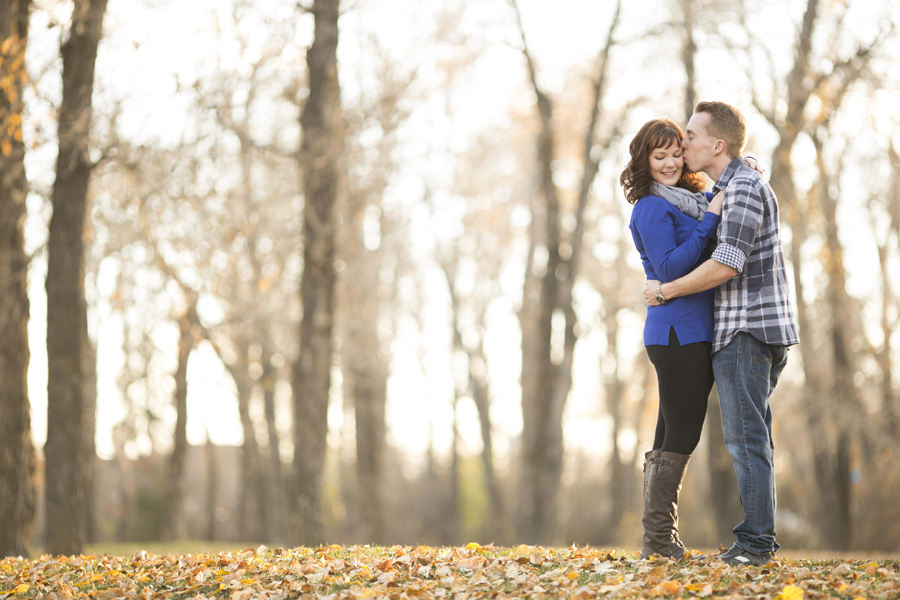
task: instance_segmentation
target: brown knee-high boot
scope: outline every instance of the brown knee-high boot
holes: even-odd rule
[[[646,558],[654,554],[659,554],[666,557],[682,558],[687,551],[680,539],[678,531],[678,516],[677,512],[680,492],[690,456],[670,452],[652,451],[646,455],[644,479],[645,486],[643,524],[644,534],[641,558]]]

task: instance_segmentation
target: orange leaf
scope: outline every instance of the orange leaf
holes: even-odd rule
[[[680,582],[674,581],[665,581],[660,584],[659,588],[662,594],[669,596],[679,595],[684,590]]]

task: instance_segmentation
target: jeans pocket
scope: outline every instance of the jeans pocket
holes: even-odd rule
[[[768,379],[771,373],[773,364],[773,357],[770,345],[761,342],[750,335],[750,347],[751,371],[753,375]]]

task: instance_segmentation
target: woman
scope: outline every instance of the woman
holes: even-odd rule
[[[713,337],[713,290],[668,301],[658,297],[661,306],[649,307],[644,330],[644,344],[657,373],[659,385],[659,411],[653,449],[645,454],[644,472],[643,559],[655,554],[681,559],[687,552],[679,536],[677,510],[681,485],[692,453],[699,441],[712,385],[711,344]],[[685,171],[682,155],[683,133],[674,122],[659,118],[645,124],[630,143],[631,159],[619,178],[628,202],[634,205],[630,226],[647,278],[665,282],[681,277],[709,258],[720,218],[722,193],[710,200],[711,194],[704,194],[705,176]]]

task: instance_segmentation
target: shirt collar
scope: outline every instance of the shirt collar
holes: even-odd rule
[[[713,192],[714,194],[721,190],[725,189],[730,180],[741,166],[744,164],[742,159],[740,157],[736,157],[726,166],[713,188]]]

